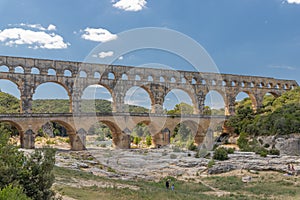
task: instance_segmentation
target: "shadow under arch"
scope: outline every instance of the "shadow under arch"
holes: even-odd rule
[[[111,121],[107,120],[98,120],[98,122],[102,122],[104,124],[111,130],[112,136],[112,143],[113,147],[118,148],[130,148],[130,135],[122,130],[120,128],[117,124]]]
[[[202,127],[202,125],[194,121],[190,120],[184,120],[182,121],[176,125],[171,136],[172,137],[175,135],[176,131],[176,129],[181,128],[182,128],[190,132],[189,134],[191,134],[193,142],[198,146],[203,143],[204,139],[206,135],[206,131],[205,128]]]
[[[19,124],[13,121],[9,120],[0,120],[0,124],[2,123],[6,123],[11,125],[17,129],[20,139],[21,148],[22,147],[24,147],[24,131],[25,133],[24,127],[23,127]]]

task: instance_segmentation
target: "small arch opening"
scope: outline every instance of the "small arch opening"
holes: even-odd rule
[[[64,70],[64,76],[69,77],[73,76],[72,75],[71,71],[69,70]]]
[[[94,78],[96,79],[100,79],[101,76],[99,72],[94,72]]]
[[[32,68],[31,69],[31,74],[40,74],[40,70],[38,68],[34,67]]]
[[[20,66],[19,66],[15,68],[14,71],[16,73],[24,73],[24,68]]]
[[[0,67],[0,72],[9,72],[9,68],[7,66],[3,65],[1,66]]]
[[[52,69],[48,69],[48,75],[56,76],[54,75],[56,75],[56,71],[55,70],[51,68]]]
[[[79,77],[82,78],[86,78],[87,77],[87,73],[84,71],[80,71],[79,73]]]
[[[110,72],[109,74],[108,72],[108,79],[110,80],[114,80],[115,78],[115,77],[114,73]]]

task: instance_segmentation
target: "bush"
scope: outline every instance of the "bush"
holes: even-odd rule
[[[151,146],[152,142],[152,137],[149,135],[147,135],[146,138],[146,144],[147,146]]]
[[[214,164],[215,166],[215,162],[212,158],[208,163],[207,167],[209,168],[213,167]]]
[[[280,155],[280,151],[277,149],[274,148],[270,150],[269,153],[271,155]]]
[[[136,136],[135,138],[134,136],[133,143],[137,145],[140,143],[141,139],[141,138]]]
[[[240,149],[246,151],[249,149],[248,141],[247,137],[248,135],[246,133],[242,132],[242,134],[241,132],[237,141],[237,143]]]
[[[229,154],[233,154],[235,150],[235,148],[227,148],[227,153]]]
[[[268,150],[263,147],[260,147],[255,149],[255,153],[260,155],[262,157],[266,157],[268,154]]]
[[[11,185],[9,185],[0,190],[0,200],[30,200],[30,198],[25,195],[27,194],[24,194],[23,189],[20,187],[14,187]]]
[[[221,148],[216,149],[214,153],[213,159],[219,160],[223,161],[221,160],[226,160],[228,159],[228,155],[227,150],[223,147],[219,147]]]
[[[187,146],[188,150],[193,151],[197,150],[197,146],[195,145],[193,139],[191,142],[190,140],[187,144]]]

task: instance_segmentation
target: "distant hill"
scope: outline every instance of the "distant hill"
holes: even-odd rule
[[[32,113],[68,113],[70,109],[70,101],[66,99],[37,99],[32,102]],[[110,101],[106,100],[97,99],[95,100],[82,100],[81,109],[82,112],[93,112],[96,108],[96,112],[104,113],[108,113],[112,112],[112,106]],[[20,113],[20,100],[15,97],[9,94],[0,91],[0,113]],[[148,113],[149,109],[140,106],[130,105],[125,105],[125,110],[128,110],[129,112],[142,113]]]

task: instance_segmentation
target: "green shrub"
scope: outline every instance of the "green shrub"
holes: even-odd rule
[[[240,132],[239,139],[238,137],[237,143],[240,149],[246,151],[250,148],[249,147],[247,136],[248,136],[246,133],[242,132],[241,134]]]
[[[235,150],[235,148],[227,148],[227,153],[229,154],[233,154]]]
[[[209,168],[213,167],[214,164],[215,166],[215,162],[212,158],[208,163],[207,167]]]
[[[141,138],[136,136],[135,138],[134,136],[133,143],[137,145],[140,143],[141,139]]]
[[[222,147],[219,148],[214,151],[214,154],[213,159],[220,160],[227,160],[228,158],[228,154],[226,148]]]
[[[271,155],[280,155],[280,151],[277,149],[274,148],[270,150],[269,153]]]
[[[9,185],[0,190],[0,200],[30,200],[30,198],[25,195],[27,194],[24,194],[23,189],[20,187],[14,187],[11,185]]]
[[[268,154],[268,150],[263,147],[259,147],[255,149],[255,153],[260,155],[262,157],[266,157]]]
[[[152,137],[149,135],[147,135],[146,138],[146,144],[147,146],[151,146],[152,142]]]
[[[195,145],[193,140],[192,140],[188,142],[187,145],[187,149],[191,151],[193,151],[197,150],[197,146]]]

